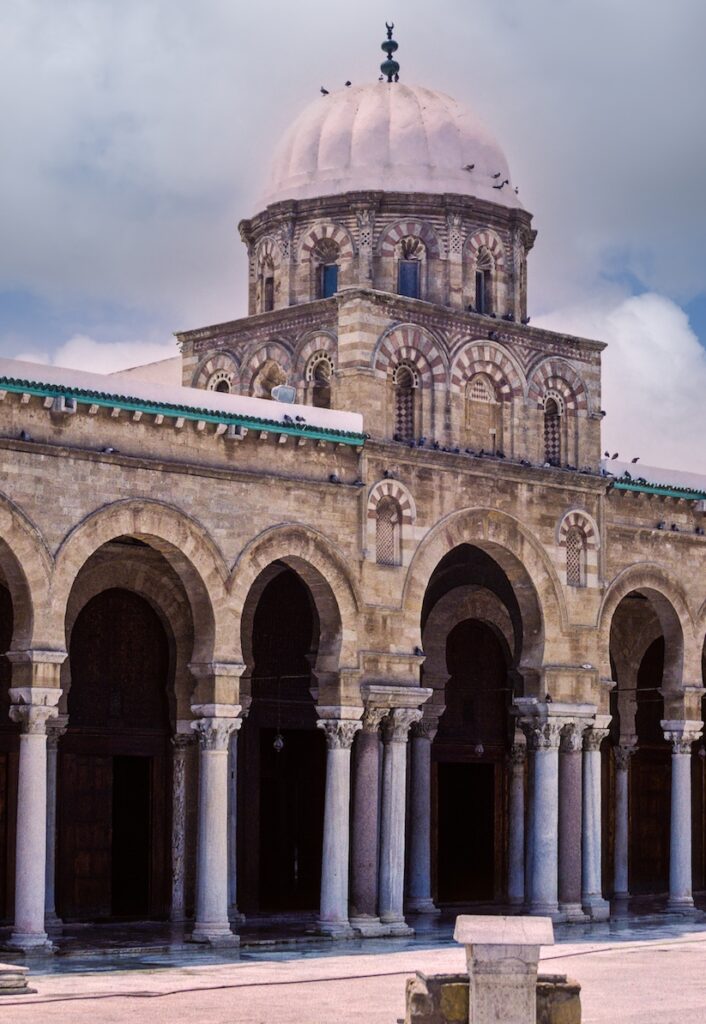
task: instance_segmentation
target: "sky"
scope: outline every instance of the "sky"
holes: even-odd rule
[[[253,214],[270,153],[288,124],[320,90],[377,79],[385,19],[395,21],[402,80],[446,91],[479,112],[501,143],[539,234],[529,262],[529,308],[533,324],[604,340],[603,445],[626,460],[638,455],[643,463],[706,472],[706,134],[704,127],[706,4],[698,0],[451,0],[261,1],[214,0],[2,0],[0,18],[0,355],[44,360],[97,371],[114,370],[176,354],[172,332],[237,318],[246,313],[246,260],[236,223]]]

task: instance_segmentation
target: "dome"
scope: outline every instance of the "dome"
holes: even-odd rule
[[[276,149],[263,199],[263,205],[290,199],[304,199],[361,190],[463,194],[503,205],[521,209],[503,152],[478,116],[445,94],[422,87],[398,83],[378,82],[346,88],[318,98],[294,121]],[[509,182],[501,188],[493,188],[504,181]]]

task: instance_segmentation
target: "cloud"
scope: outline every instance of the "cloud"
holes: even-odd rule
[[[533,320],[538,326],[605,341],[609,345],[603,354],[603,408],[608,412],[602,428],[603,446],[617,452],[626,460],[638,455],[644,464],[706,473],[706,353],[690,326],[686,313],[669,299],[654,292],[615,301],[585,302]]]
[[[77,334],[61,345],[52,353],[33,350],[16,354],[13,358],[99,373],[110,373],[161,360],[175,357],[179,353],[173,340],[168,342],[140,341],[136,340],[107,343],[99,342],[87,336]]]

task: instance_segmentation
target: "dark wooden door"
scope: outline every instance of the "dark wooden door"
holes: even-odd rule
[[[670,750],[646,750],[639,750],[632,759],[630,767],[630,827],[629,882],[630,890],[634,895],[665,892],[668,888],[669,866],[670,794]]]
[[[88,754],[64,753],[60,759],[60,787],[58,847],[59,881],[58,892],[58,913],[65,919],[97,919],[109,916],[111,911],[112,783],[113,771],[112,758]]]
[[[493,900],[496,894],[495,865],[496,856],[495,765],[487,763],[442,763],[437,764],[438,793],[437,798],[437,890],[439,902],[455,903]]]

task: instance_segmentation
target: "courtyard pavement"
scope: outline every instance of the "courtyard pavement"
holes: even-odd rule
[[[420,970],[426,973],[464,971],[464,951],[449,938],[446,924],[410,940],[373,940],[283,949],[254,949],[225,954],[182,950],[117,956],[67,957],[30,961],[30,982],[37,994],[0,999],[1,1024],[104,1024],[124,1024],[297,1024],[395,1024],[404,1014],[405,979]],[[543,948],[540,972],[567,974],[582,984],[583,1024],[703,1024],[706,1020],[706,925],[683,923],[642,927],[622,926],[591,929],[580,935],[560,929],[557,945]],[[4,952],[3,961],[13,960]]]

